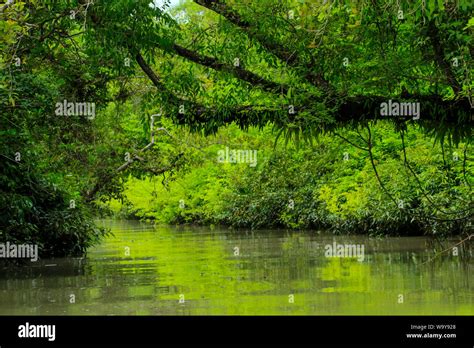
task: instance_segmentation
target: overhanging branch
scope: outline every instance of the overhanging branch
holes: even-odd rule
[[[217,71],[220,71],[228,73],[239,79],[247,82],[256,87],[259,87],[268,92],[272,92],[279,91],[285,94],[287,93],[288,87],[266,79],[259,76],[239,66],[237,67],[227,64],[219,62],[216,58],[202,55],[194,51],[188,49],[177,44],[173,44],[174,51],[180,56],[188,60],[213,69]]]
[[[311,70],[311,67],[301,61],[296,52],[291,52],[283,48],[281,44],[273,41],[266,35],[262,35],[252,29],[252,24],[244,19],[236,12],[226,4],[219,0],[194,0],[194,2],[225,17],[226,19],[246,32],[248,36],[253,38],[263,46],[266,50],[285,62],[290,66],[303,66],[307,69]],[[306,80],[315,86],[327,90],[329,89],[329,82],[320,74],[309,72],[304,76]]]

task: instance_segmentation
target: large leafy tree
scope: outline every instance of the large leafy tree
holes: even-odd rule
[[[43,143],[44,152],[29,157],[54,154],[61,158],[57,165],[74,163],[77,172],[83,171],[89,148],[80,144],[94,144],[98,135],[92,119],[54,117],[54,104],[61,100],[96,103],[98,109],[105,109],[110,102],[128,100],[139,94],[145,97],[140,100],[144,110],[156,112],[159,108],[174,122],[209,135],[225,124],[236,122],[243,129],[272,123],[281,135],[311,140],[321,132],[331,131],[336,135],[341,127],[351,127],[360,132],[356,139],[347,139],[352,144],[368,151],[373,164],[371,123],[381,119],[380,104],[389,100],[420,103],[420,118],[404,117],[389,118],[403,137],[407,124],[412,123],[443,140],[470,142],[472,135],[472,56],[473,4],[470,0],[448,1],[275,1],[218,1],[194,0],[173,11],[174,15],[149,0],[31,0],[10,2],[1,6],[0,99],[2,107],[2,129],[11,136],[3,145],[6,153],[13,143],[26,154],[30,142]],[[115,172],[123,155],[116,156],[112,147],[103,150],[90,166],[83,184],[92,188],[82,195],[91,200],[105,187],[109,190],[116,190]],[[151,169],[151,173],[167,171],[176,161],[169,165]],[[113,143],[121,151],[128,142]],[[12,125],[23,131],[12,132]]]
[[[14,6],[1,10],[8,17],[20,16],[19,25],[25,32],[17,46],[16,55],[33,54],[66,70],[65,78],[76,79],[68,86],[83,99],[93,99],[100,86],[111,80],[136,75],[137,71],[126,59],[132,59],[158,89],[155,102],[167,102],[167,114],[184,124],[211,132],[223,124],[235,121],[244,127],[272,122],[283,128],[309,134],[356,121],[380,118],[380,103],[391,99],[421,102],[421,118],[415,122],[430,129],[447,130],[456,137],[470,135],[472,96],[472,3],[468,1],[445,2],[339,1],[194,1],[197,5],[188,7],[181,19],[174,20],[159,7],[148,1],[25,1],[20,9]],[[189,75],[185,77],[182,66],[180,80],[173,79],[170,73],[180,63],[169,58],[169,54],[181,57],[195,65],[186,65]],[[222,97],[220,80],[234,90]],[[219,72],[212,75],[212,84],[202,78],[209,75],[209,69]],[[78,76],[86,65],[88,76]],[[157,62],[163,66],[153,66]]]
[[[472,91],[472,5],[469,1],[450,2],[385,2],[307,1],[303,3],[294,1],[200,1],[195,1],[200,7],[190,6],[177,23],[147,1],[125,2],[110,4],[97,2],[89,10],[91,28],[86,41],[90,44],[103,43],[102,52],[118,57],[116,68],[121,70],[125,57],[130,56],[158,89],[160,102],[168,104],[167,113],[178,122],[212,133],[221,125],[234,121],[244,127],[272,122],[286,133],[312,136],[322,130],[332,129],[350,123],[380,118],[380,104],[390,99],[419,102],[421,106],[421,118],[415,122],[441,136],[447,134],[455,140],[471,135]],[[194,64],[179,63],[168,58],[167,54],[181,57]],[[211,69],[217,72],[210,81],[205,80]],[[172,77],[180,65],[179,80]],[[396,123],[414,122],[407,118]],[[152,65],[161,60],[162,67]]]

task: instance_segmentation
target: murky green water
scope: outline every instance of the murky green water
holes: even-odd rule
[[[338,237],[310,232],[266,231],[251,232],[187,227],[180,228],[168,227],[154,228],[150,225],[123,221],[106,221],[115,235],[90,251],[86,258],[44,260],[27,266],[2,268],[0,275],[0,314],[63,315],[266,315],[270,314],[287,315],[405,315],[474,315],[474,296],[472,280],[473,263],[468,250],[459,250],[459,257],[448,253],[424,264],[433,254],[434,247],[441,248],[451,244],[439,245],[428,239],[420,237],[371,239],[364,237]],[[364,258],[330,257],[325,256],[327,246],[335,243],[364,245]]]

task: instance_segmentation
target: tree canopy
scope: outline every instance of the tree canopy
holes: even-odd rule
[[[125,177],[118,175],[127,169],[136,176],[164,174],[186,165],[183,156],[184,148],[167,144],[152,154],[145,153],[154,130],[150,127],[150,115],[162,115],[155,125],[161,129],[170,124],[184,126],[191,132],[212,135],[223,127],[234,124],[243,129],[272,127],[277,139],[307,143],[327,134],[342,139],[367,154],[381,188],[388,191],[378,173],[373,149],[376,138],[372,132],[380,121],[387,121],[400,136],[405,168],[416,174],[406,157],[405,138],[407,129],[413,126],[442,145],[464,143],[462,176],[469,172],[467,149],[472,140],[473,110],[472,89],[474,5],[470,0],[443,1],[305,0],[248,0],[186,1],[174,8],[148,0],[12,0],[0,6],[0,85],[2,177],[2,205],[5,209],[0,228],[12,232],[19,220],[32,222],[22,230],[25,234],[47,227],[61,234],[61,222],[77,219],[84,227],[65,236],[85,246],[101,234],[95,229],[91,239],[82,240],[84,229],[93,229],[80,215],[62,211],[73,201],[89,203],[104,193],[119,199]],[[67,106],[70,101],[83,108],[92,104],[97,112],[109,117],[58,115],[58,104]],[[45,219],[37,219],[38,214],[49,210],[52,215]],[[405,112],[386,112],[393,105]],[[31,189],[43,192],[30,197]],[[138,169],[133,162],[147,163]]]
[[[62,94],[103,105],[107,100],[104,87],[112,83],[117,85],[116,94],[110,98],[125,98],[133,92],[137,77],[143,72],[157,89],[150,92],[150,103],[162,106],[168,116],[177,122],[208,133],[214,132],[222,125],[235,122],[243,128],[271,123],[289,135],[301,134],[305,138],[345,125],[380,118],[380,104],[389,100],[420,102],[420,118],[416,120],[405,117],[393,119],[401,128],[405,122],[413,122],[442,136],[447,134],[456,141],[472,134],[472,54],[473,6],[470,1],[434,1],[422,2],[400,1],[211,1],[197,0],[175,16],[149,1],[37,1],[15,2],[2,8],[3,30],[7,35],[5,39],[4,64],[30,54],[22,69],[48,64],[55,67],[54,73],[65,79]]]

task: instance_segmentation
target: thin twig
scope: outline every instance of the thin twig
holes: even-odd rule
[[[421,264],[422,265],[423,265],[431,261],[432,261],[439,256],[444,253],[451,250],[455,247],[462,244],[473,237],[474,237],[474,234],[470,234],[469,236],[459,242],[444,250],[438,253],[436,253],[434,257],[429,259]]]

